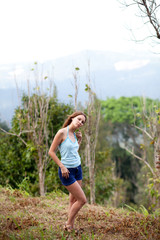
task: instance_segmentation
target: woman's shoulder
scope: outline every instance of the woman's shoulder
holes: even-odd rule
[[[57,134],[59,138],[60,140],[61,138],[61,143],[66,139],[67,135],[67,127],[60,129],[57,133]]]
[[[57,134],[61,135],[61,136],[66,134],[67,131],[67,127],[63,128],[62,128],[58,130]]]

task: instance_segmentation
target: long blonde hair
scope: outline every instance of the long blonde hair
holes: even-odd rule
[[[69,126],[72,121],[72,117],[73,118],[79,115],[83,115],[85,118],[85,123],[87,119],[87,117],[84,113],[80,111],[77,111],[75,112],[68,116],[68,117],[65,121],[62,127],[63,128],[68,126],[68,124]]]

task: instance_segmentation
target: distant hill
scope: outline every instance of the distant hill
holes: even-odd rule
[[[87,79],[86,74],[88,67],[88,61],[90,61],[91,76],[93,83],[93,88],[99,98],[104,99],[108,97],[133,96],[142,96],[153,98],[153,99],[160,98],[160,57],[151,53],[141,52],[136,52],[128,53],[130,52],[121,53],[96,51],[83,51],[76,54],[53,60],[49,60],[43,63],[44,64],[39,63],[39,66],[43,67],[43,73],[47,75],[48,73],[53,78],[58,90],[58,98],[62,101],[69,101],[68,94],[74,94],[74,89],[72,85],[73,79],[73,73],[75,66],[80,68],[79,74],[80,78],[79,83],[79,92],[78,99],[83,103],[87,100],[87,95],[84,90]],[[14,109],[18,104],[18,100],[16,90],[15,77],[16,75],[16,81],[20,89],[24,90],[27,88],[26,79],[30,77],[30,70],[34,65],[34,63],[16,63],[18,64],[0,65],[0,118],[10,122],[13,115]]]

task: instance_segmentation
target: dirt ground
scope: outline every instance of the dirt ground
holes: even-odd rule
[[[86,204],[79,213],[76,222],[76,228],[79,230],[78,233],[74,231],[70,233],[63,230],[64,224],[67,218],[68,196],[61,192],[54,192],[45,197],[35,197],[27,196],[23,193],[17,190],[11,190],[3,188],[0,188],[0,239],[5,240],[13,239],[14,240],[28,240],[32,239],[37,240],[55,240],[75,239],[94,240],[130,240],[134,239],[139,240],[160,240],[160,216],[155,216],[151,215],[145,216],[137,212],[132,212],[122,209],[107,208],[97,205]]]

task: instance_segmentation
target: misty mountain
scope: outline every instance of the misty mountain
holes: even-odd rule
[[[122,53],[94,51],[83,51],[76,54],[53,60],[49,60],[43,63],[38,63],[39,69],[43,69],[43,75],[49,75],[51,79],[53,79],[54,83],[57,87],[58,93],[58,98],[62,101],[68,102],[72,100],[68,96],[69,94],[74,95],[73,78],[73,74],[75,67],[80,67],[79,76],[79,89],[78,100],[84,103],[87,99],[87,95],[85,91],[85,85],[88,81],[87,77],[88,67],[88,63],[90,63],[90,74],[92,81],[92,87],[100,99],[105,99],[108,97],[113,97],[117,98],[121,96],[143,96],[155,99],[160,97],[159,91],[160,87],[160,58],[156,55],[144,52],[128,52]],[[0,118],[3,120],[11,121],[15,108],[19,103],[17,95],[16,84],[18,85],[19,91],[26,91],[27,87],[26,79],[31,77],[30,69],[34,67],[34,63],[18,63],[16,64],[0,65]]]

